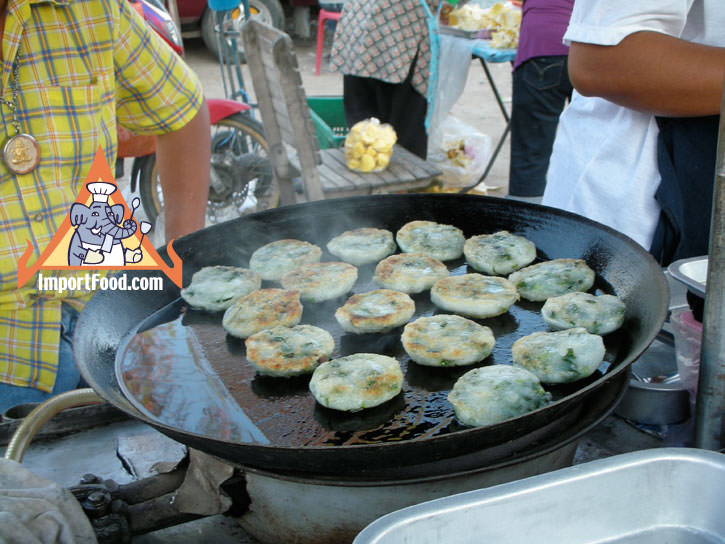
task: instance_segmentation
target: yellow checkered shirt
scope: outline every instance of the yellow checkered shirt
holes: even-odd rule
[[[52,390],[57,372],[61,309],[61,299],[44,291],[40,297],[34,280],[17,289],[17,262],[30,241],[36,252],[27,265],[31,265],[53,237],[76,198],[100,145],[110,165],[116,162],[116,121],[138,133],[158,134],[180,129],[195,116],[203,100],[198,78],[124,0],[9,0],[2,43],[3,65],[1,90],[4,101],[10,101],[13,61],[19,62],[18,113],[21,131],[31,134],[39,143],[39,167],[26,175],[14,175],[0,163],[0,223],[0,382],[36,388],[48,392]],[[15,134],[10,107],[1,105],[5,140]],[[64,300],[80,308],[88,293],[63,293]]]

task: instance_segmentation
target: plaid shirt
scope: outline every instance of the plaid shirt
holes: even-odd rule
[[[422,96],[427,97],[431,51],[425,10],[420,0],[350,0],[345,3],[335,34],[331,54],[331,68],[348,75],[373,78],[391,83],[400,83],[404,81],[417,54],[417,58],[411,84]],[[441,0],[426,0],[432,14],[436,14]]]
[[[14,59],[19,61],[18,112],[21,130],[38,140],[40,160],[38,167],[26,175],[14,175],[0,162],[0,339],[0,382],[52,391],[57,370],[61,309],[61,296],[43,292],[41,298],[34,280],[17,289],[17,262],[30,241],[36,253],[27,264],[32,264],[53,237],[76,198],[99,146],[112,166],[116,157],[116,121],[138,133],[158,134],[180,129],[195,116],[203,100],[199,80],[143,21],[126,0],[8,0],[3,40],[2,99],[12,100],[11,83]],[[1,107],[5,139],[14,135],[11,110],[4,103]],[[63,299],[79,308],[89,294],[63,293]]]

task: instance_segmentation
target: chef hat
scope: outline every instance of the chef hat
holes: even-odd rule
[[[114,184],[106,182],[98,181],[99,182],[88,183],[87,188],[92,195],[94,202],[108,202],[109,195],[113,193],[116,189],[116,186]]]

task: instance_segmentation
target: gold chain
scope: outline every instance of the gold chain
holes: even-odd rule
[[[10,82],[11,96],[11,101],[4,98],[0,98],[0,102],[10,110],[12,115],[12,124],[15,129],[16,134],[20,134],[20,123],[18,117],[19,102],[18,101],[18,88],[19,64],[19,54],[18,54],[13,65],[12,78]]]

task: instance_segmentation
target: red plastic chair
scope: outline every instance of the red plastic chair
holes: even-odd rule
[[[325,24],[327,20],[331,20],[338,21],[341,15],[341,12],[329,11],[321,8],[319,11],[316,50],[316,56],[315,75],[320,75],[320,71],[324,34]]]

